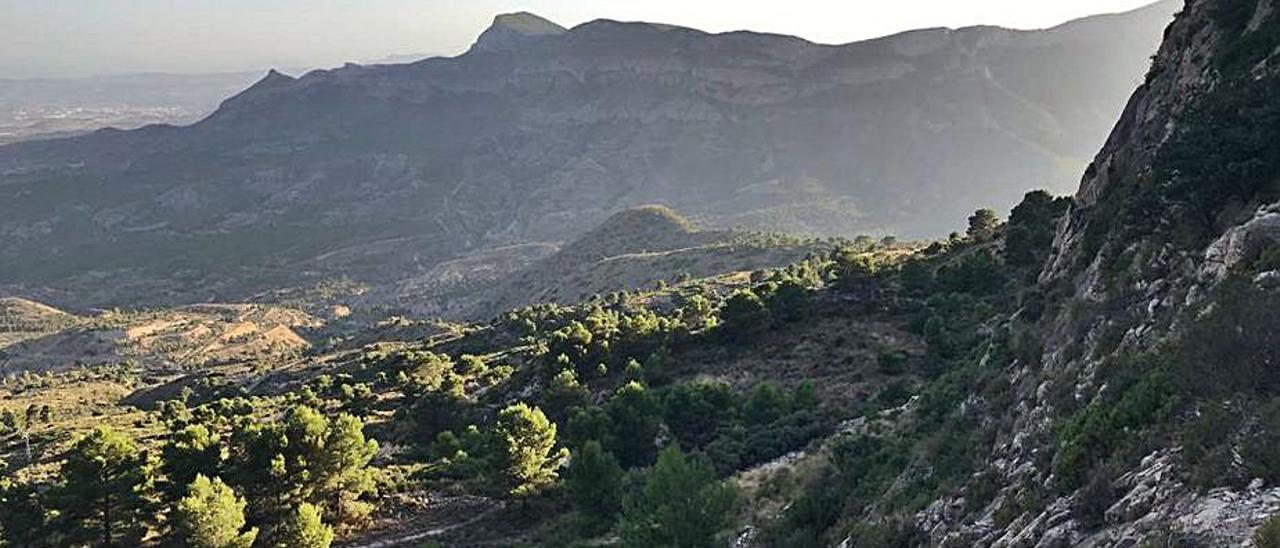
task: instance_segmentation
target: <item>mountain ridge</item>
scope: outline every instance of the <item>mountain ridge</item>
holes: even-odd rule
[[[305,286],[326,278],[349,277],[371,284],[394,283],[434,264],[513,245],[570,241],[622,209],[646,203],[665,203],[711,227],[825,234],[943,234],[981,202],[1012,202],[1038,178],[1066,178],[1115,114],[1098,105],[1118,104],[1146,65],[1145,45],[1118,56],[1110,43],[1046,42],[1035,32],[957,32],[837,47],[816,45],[791,37],[736,33],[714,35],[672,27],[599,23],[584,25],[505,53],[479,51],[403,65],[358,66],[310,72],[295,79],[271,74],[193,126],[146,129],[0,147],[0,187],[4,193],[1,257],[15,267],[0,273],[0,283],[16,295],[32,291],[56,304],[100,306],[146,299],[161,305],[183,302],[180,288],[196,284],[203,300],[237,300],[282,285]],[[110,295],[89,281],[103,275],[133,277],[138,287]],[[335,263],[328,252],[368,245],[370,255]],[[1052,58],[1064,70],[1040,78],[1018,76]],[[1156,18],[1139,17],[1126,23],[1157,41]],[[175,270],[192,274],[179,284]]]

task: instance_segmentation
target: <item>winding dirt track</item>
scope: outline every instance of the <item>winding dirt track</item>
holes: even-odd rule
[[[415,531],[401,531],[383,538],[361,541],[356,543],[344,544],[344,548],[388,548],[405,545],[439,536],[474,524],[505,508],[505,504],[500,503],[492,506],[464,521],[443,526],[432,527]]]

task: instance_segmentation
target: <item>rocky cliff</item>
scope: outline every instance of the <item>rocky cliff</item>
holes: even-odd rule
[[[1274,373],[1280,316],[1275,312],[1280,224],[1280,18],[1273,0],[1191,0],[1170,28],[1143,85],[1135,92],[1105,146],[1087,170],[1070,211],[1059,228],[1052,255],[1019,312],[1007,323],[1012,337],[1028,337],[1041,352],[1016,359],[1008,370],[1018,403],[996,445],[993,461],[1008,486],[986,512],[948,523],[949,506],[938,503],[926,514],[937,539],[965,539],[991,546],[1085,546],[1182,545],[1251,546],[1253,529],[1280,509],[1280,489],[1268,460],[1277,449],[1268,442],[1279,428],[1274,415]],[[1026,502],[1031,491],[1051,494],[1033,503]]]

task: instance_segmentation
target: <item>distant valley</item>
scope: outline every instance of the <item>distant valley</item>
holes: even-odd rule
[[[0,144],[87,134],[104,128],[131,129],[153,124],[186,125],[197,121],[215,110],[221,101],[245,88],[262,76],[254,71],[216,74],[132,74],[79,78],[0,80]]]

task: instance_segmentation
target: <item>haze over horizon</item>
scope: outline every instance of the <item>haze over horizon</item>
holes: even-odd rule
[[[36,3],[19,0],[0,0],[0,75],[8,79],[77,77],[144,72],[197,73],[260,70],[268,67],[317,68],[414,55],[453,55],[466,49],[497,13],[528,11],[569,27],[595,19],[638,20],[682,25],[712,32],[743,30],[795,35],[820,43],[846,43],[918,28],[993,25],[1023,29],[1046,28],[1088,15],[1124,11],[1150,4],[1151,0],[1078,0],[1071,2],[1023,2],[1015,0],[985,0],[961,3],[932,0],[903,0],[888,6],[865,1],[797,0],[790,3],[658,0],[644,3],[607,0],[585,4],[563,0],[484,0],[462,3],[444,1],[378,0],[359,3],[341,0],[275,0],[268,2],[221,0],[98,2],[88,5],[70,0],[52,0]]]

